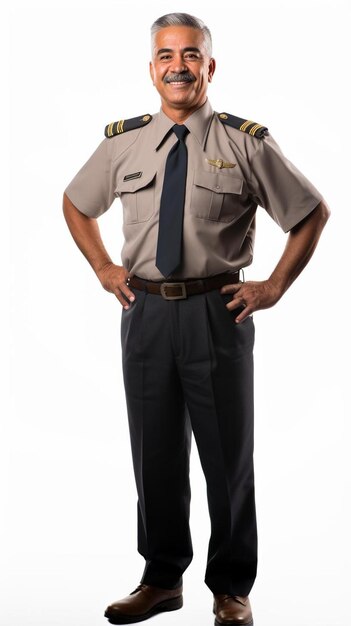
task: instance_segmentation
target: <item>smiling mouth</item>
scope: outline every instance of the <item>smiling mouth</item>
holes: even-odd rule
[[[181,75],[170,77],[165,77],[164,81],[168,84],[174,84],[178,85],[188,83],[194,82],[195,78],[189,74],[184,74],[183,76]]]
[[[179,86],[180,85],[187,85],[191,83],[193,81],[171,81],[167,83],[167,84]]]

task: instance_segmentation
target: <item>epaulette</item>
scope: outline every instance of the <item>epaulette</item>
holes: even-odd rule
[[[105,137],[109,138],[127,131],[136,129],[143,126],[147,124],[151,121],[152,117],[149,113],[141,117],[137,117],[110,123],[105,128]]]
[[[247,120],[224,112],[217,114],[221,122],[237,129],[244,132],[261,139],[268,134],[268,128],[251,120]]]

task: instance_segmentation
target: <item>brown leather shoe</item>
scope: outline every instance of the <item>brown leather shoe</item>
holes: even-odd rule
[[[246,597],[236,596],[232,596],[225,594],[218,595],[214,595],[214,599],[213,612],[216,614],[215,625],[220,626],[224,625],[229,626],[235,626],[239,625],[246,626],[253,626],[253,621],[250,603],[248,596]]]
[[[109,622],[113,624],[126,624],[143,621],[160,612],[180,609],[183,605],[182,586],[175,589],[169,590],[144,584],[140,584],[130,595],[108,606],[105,612],[105,617],[107,617]]]

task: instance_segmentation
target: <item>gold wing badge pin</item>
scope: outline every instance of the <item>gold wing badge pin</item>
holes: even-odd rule
[[[237,165],[236,164],[228,162],[226,162],[221,159],[216,159],[214,160],[210,159],[206,159],[209,164],[214,166],[220,169],[225,168],[233,168]]]

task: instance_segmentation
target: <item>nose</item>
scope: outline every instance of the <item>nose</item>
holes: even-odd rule
[[[172,60],[171,68],[170,68],[172,72],[176,73],[180,73],[187,70],[187,67],[183,57],[182,54],[178,53],[180,54],[175,54]]]

